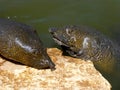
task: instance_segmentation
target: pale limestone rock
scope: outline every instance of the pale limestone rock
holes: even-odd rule
[[[0,59],[0,90],[110,90],[111,86],[108,81],[104,79],[100,73],[95,69],[92,62],[78,59],[67,56],[62,56],[62,52],[59,50],[55,48],[51,48],[47,50],[49,55],[53,61],[56,65],[56,70],[54,71],[49,70],[51,69],[43,70],[39,70],[29,67],[22,65],[17,65],[11,62]]]

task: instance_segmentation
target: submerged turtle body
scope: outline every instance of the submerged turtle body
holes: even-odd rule
[[[39,69],[50,68],[50,69],[54,69],[55,67],[54,63],[52,62],[46,52],[46,50],[43,46],[41,41],[38,36],[35,30],[31,27],[27,25],[10,20],[6,19],[0,19],[0,55],[8,59],[19,62],[26,65]]]
[[[60,45],[62,46],[64,50],[70,54],[71,56],[79,58],[86,60],[90,60],[93,61],[97,68],[102,71],[106,73],[120,73],[120,50],[119,46],[112,41],[108,38],[99,32],[91,28],[89,28],[85,26],[65,26],[67,27],[57,28],[50,28],[49,31],[52,35],[54,40]]]

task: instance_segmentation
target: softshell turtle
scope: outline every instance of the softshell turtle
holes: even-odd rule
[[[55,70],[55,65],[51,60],[48,55],[45,48],[43,47],[42,43],[37,34],[35,29],[32,28],[32,27],[25,24],[20,23],[7,19],[0,19],[0,55],[3,57],[7,58],[7,59],[22,63],[23,64],[39,69],[49,68],[53,70],[54,68]]]
[[[119,46],[109,39],[104,35],[97,31],[91,28],[89,28],[85,26],[65,26],[67,27],[59,28],[50,28],[49,31],[52,35],[54,40],[66,50],[71,56],[79,58],[86,60],[91,60],[96,63],[99,64],[103,64],[99,66],[102,67],[103,67],[105,71],[109,72],[113,72],[111,71],[115,70],[114,68],[119,71],[120,71],[120,60],[117,59],[120,59],[120,51]],[[112,68],[107,68],[110,67]],[[102,63],[103,62],[105,63]]]
[[[120,48],[117,43],[116,43],[101,33],[92,28],[86,26],[80,25],[82,26],[73,25],[69,25],[71,26],[67,26],[59,28],[53,27],[55,28],[50,28],[49,31],[52,34],[53,38],[56,42],[58,44],[63,47],[64,50],[70,55],[74,57],[83,59],[85,60],[89,60],[93,61],[93,62],[97,69],[98,69],[102,72],[108,75],[109,78],[109,75],[116,76],[114,77],[118,76],[117,80],[120,81]],[[111,79],[111,76],[110,77]]]

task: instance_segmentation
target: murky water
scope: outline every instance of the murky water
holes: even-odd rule
[[[118,41],[119,43],[120,35],[120,0],[0,0],[0,17],[3,18],[7,18],[14,19],[17,21],[25,23],[30,25],[36,28],[39,33],[39,35],[43,42],[46,47],[53,47],[55,43],[54,42],[51,37],[48,31],[48,28],[54,26],[61,26],[71,24],[77,24],[77,25],[81,24],[96,28],[96,29],[101,31],[105,34]]]
[[[54,26],[59,26],[71,24],[77,24],[77,25],[81,24],[90,26],[95,28],[101,31],[111,37],[119,40],[120,32],[119,27],[120,29],[120,0],[50,0],[52,1],[46,0],[0,0],[0,17],[15,19],[16,20],[31,25],[37,29],[42,40],[47,47],[51,47],[53,44],[53,42],[48,32],[48,28]]]

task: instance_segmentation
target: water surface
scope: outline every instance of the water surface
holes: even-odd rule
[[[49,27],[58,26],[60,27],[64,25],[72,24],[76,25],[75,24],[79,25],[80,24],[87,25],[95,28],[101,31],[107,35],[111,37],[119,40],[120,32],[119,27],[120,29],[120,11],[119,13],[120,7],[120,0],[50,0],[52,1],[46,0],[0,0],[0,17],[7,18],[16,19],[14,20],[19,21],[31,25],[37,29],[42,40],[47,47],[51,47],[53,44],[52,38],[51,40],[49,35],[48,30]]]

